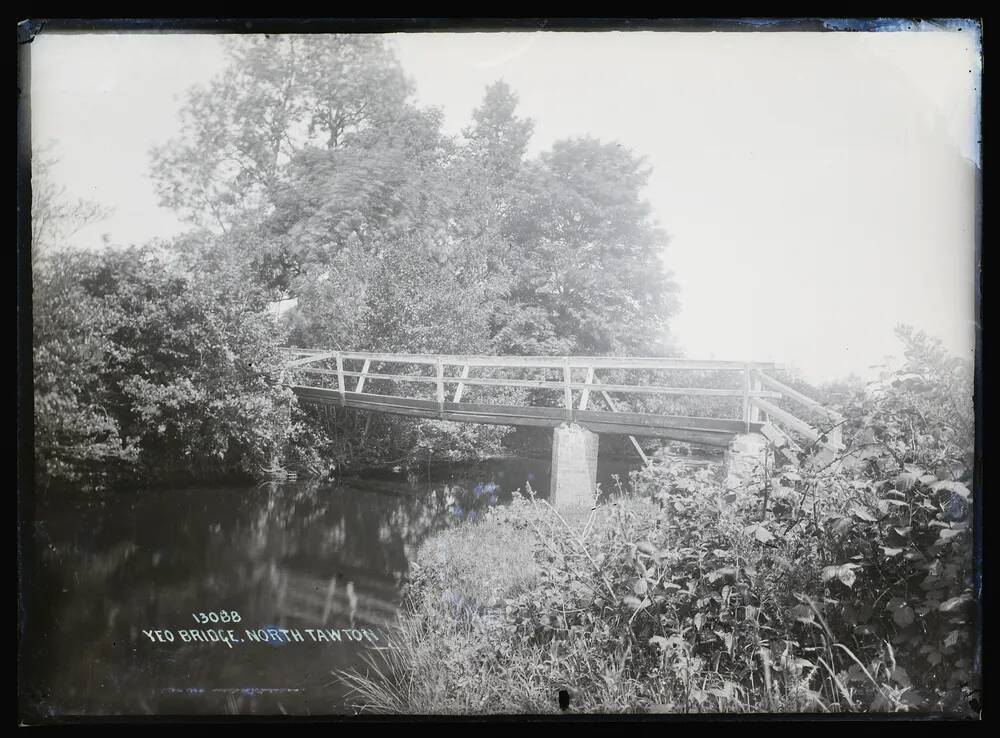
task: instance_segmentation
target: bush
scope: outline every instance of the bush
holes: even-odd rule
[[[277,381],[279,331],[266,310],[266,299],[242,281],[238,272],[219,264],[208,265],[183,258],[168,258],[151,248],[113,249],[95,253],[56,253],[36,270],[34,301],[34,367],[36,418],[36,455],[41,479],[103,484],[130,479],[156,480],[172,474],[211,477],[227,474],[252,475],[271,462],[286,432],[282,409],[290,398]]]

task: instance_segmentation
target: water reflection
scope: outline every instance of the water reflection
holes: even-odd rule
[[[160,642],[142,631],[225,628],[242,637],[244,628],[307,629],[366,629],[379,634],[395,619],[401,583],[414,550],[430,532],[475,518],[489,505],[501,504],[528,480],[544,494],[549,465],[521,460],[447,471],[442,482],[423,482],[400,475],[379,475],[327,487],[303,484],[191,489],[38,500],[37,538],[43,549],[41,569],[34,582],[45,612],[31,613],[37,639],[25,646],[29,678],[26,696],[42,714],[169,714],[254,713],[327,714],[347,711],[343,692],[330,672],[359,664],[366,642],[241,643]],[[199,624],[199,613],[239,613],[240,622]]]

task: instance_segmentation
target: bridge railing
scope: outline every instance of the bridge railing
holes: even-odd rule
[[[655,435],[702,442],[710,432],[725,433],[759,431],[767,425],[794,446],[793,437],[775,427],[775,423],[811,442],[821,442],[822,432],[770,401],[788,397],[811,408],[826,411],[822,405],[768,375],[779,367],[772,363],[653,357],[582,356],[525,356],[414,354],[286,349],[288,380],[302,399],[382,411],[471,422],[491,422],[534,425],[555,425],[563,421],[580,422],[604,431]],[[726,398],[740,404],[740,418],[705,418],[629,412],[617,406],[611,394]],[[561,394],[561,407],[514,408],[493,403],[479,404],[463,401],[469,387],[551,391]],[[675,386],[650,383],[649,373],[685,374],[684,370],[717,372],[732,375],[731,387]],[[597,371],[616,371],[617,375],[647,373],[647,379],[629,383],[598,378]],[[400,384],[427,386],[429,392],[401,391]],[[608,411],[590,409],[595,397],[600,397]],[[495,376],[497,371],[521,374],[517,376]],[[373,384],[388,389],[383,392],[371,392]],[[689,432],[665,433],[666,428]],[[401,368],[386,372],[385,365]]]
[[[786,430],[790,430],[815,445],[834,452],[840,451],[843,447],[842,438],[842,429],[845,419],[843,415],[759,370],[755,370],[753,382],[758,386],[766,387],[806,408],[823,419],[823,425],[817,428],[794,414],[761,397],[750,398],[752,420],[760,420],[763,412],[772,422],[770,428],[765,428],[765,434],[772,431],[795,449],[799,446]],[[773,423],[777,423],[781,427],[775,428]]]

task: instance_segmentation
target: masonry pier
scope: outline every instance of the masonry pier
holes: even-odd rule
[[[575,423],[564,423],[554,428],[550,486],[550,501],[556,508],[594,507],[597,488],[597,466],[599,446],[599,435]]]
[[[726,486],[730,488],[741,486],[750,482],[757,476],[765,463],[767,450],[767,439],[759,433],[746,433],[735,436],[726,450],[724,458],[724,468],[726,476]]]

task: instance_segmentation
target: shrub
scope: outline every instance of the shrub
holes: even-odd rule
[[[270,463],[285,433],[281,409],[290,398],[276,379],[278,329],[267,312],[265,298],[241,280],[239,272],[220,264],[211,265],[166,256],[151,248],[110,248],[98,253],[55,253],[36,271],[34,300],[34,366],[36,417],[36,455],[42,480],[57,478],[103,484],[130,478],[154,479],[168,475],[214,476],[235,473],[249,476]]]

